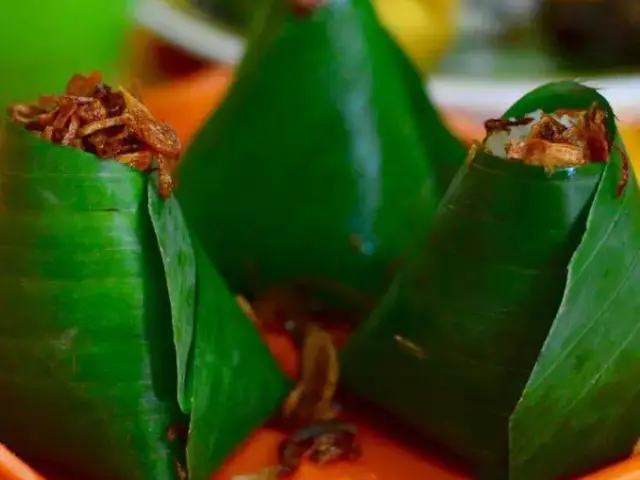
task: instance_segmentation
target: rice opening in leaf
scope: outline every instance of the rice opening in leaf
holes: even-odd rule
[[[611,149],[619,147],[609,141],[611,136],[607,129],[607,112],[595,103],[589,109],[583,110],[560,109],[552,113],[534,112],[517,119],[490,119],[485,122],[486,136],[482,145],[492,154],[505,160],[521,162],[526,165],[541,166],[549,173],[553,173],[556,169],[578,167],[593,163],[608,163]],[[623,161],[623,171],[617,191],[618,196],[623,192],[628,180],[629,163],[625,153],[620,151]]]
[[[519,161],[525,164],[541,166],[551,171],[557,168],[574,167],[597,162],[607,162],[610,148],[607,138],[606,123],[606,112],[595,104],[589,110],[558,110],[550,115],[541,111],[532,113],[520,119],[493,119],[485,122],[486,136],[485,145],[493,155],[510,160]]]

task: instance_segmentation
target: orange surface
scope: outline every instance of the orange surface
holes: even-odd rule
[[[45,480],[40,475],[35,472],[9,450],[4,445],[0,444],[0,480]]]
[[[356,462],[343,462],[319,467],[306,462],[290,480],[407,480],[411,479],[438,480],[463,480],[467,478],[452,471],[432,460],[389,439],[382,436],[372,428],[360,422],[356,422],[360,428],[360,440],[363,450],[363,457]],[[212,480],[234,480],[235,476],[257,474],[266,466],[274,465],[276,461],[276,448],[283,435],[268,429],[259,429],[252,438],[235,453]],[[581,480],[640,480],[640,457],[635,457],[582,478]]]
[[[232,77],[232,68],[227,66],[215,66],[189,75],[169,83],[142,87],[142,99],[157,118],[173,126],[177,132],[183,144],[187,144],[203,122],[208,116],[222,101]]]
[[[583,480],[640,480],[640,456],[635,457],[615,465],[606,469],[583,478]]]
[[[362,458],[355,462],[340,462],[320,467],[310,463],[303,463],[300,469],[290,480],[403,480],[414,479],[437,480],[463,480],[465,477],[450,470],[436,461],[385,436],[361,419],[348,418],[359,426],[359,439],[363,452]],[[211,480],[233,480],[236,476],[256,474],[266,467],[275,465],[277,461],[277,446],[284,437],[282,433],[266,428],[258,430],[227,462]],[[276,333],[265,333],[263,337],[283,370],[293,378],[297,375],[298,355],[291,340],[284,334]],[[345,335],[338,331],[336,340],[339,344]]]
[[[443,480],[464,479],[467,478],[450,470],[439,464],[435,460],[383,436],[373,428],[362,421],[356,420],[361,430],[359,438],[363,448],[363,458],[357,462],[349,463],[344,462],[330,466],[318,467],[306,463],[292,480],[404,480],[410,479]],[[212,480],[232,480],[235,475],[256,473],[265,466],[274,464],[276,447],[282,435],[266,429],[261,429],[231,458],[219,474],[214,476]],[[297,355],[292,343],[282,334],[264,334],[264,338],[273,354],[282,368],[291,375],[296,371]],[[640,480],[640,455],[583,478],[580,480]]]
[[[364,453],[359,460],[354,462],[339,462],[320,467],[309,463],[304,463],[298,472],[292,476],[290,480],[407,480],[414,479],[437,480],[461,480],[465,477],[450,471],[417,452],[410,450],[383,436],[364,423],[356,421],[360,429],[359,439]],[[234,480],[235,476],[259,473],[265,466],[275,465],[277,445],[283,438],[283,434],[263,428],[257,432],[246,445],[241,448],[213,478],[213,480]]]

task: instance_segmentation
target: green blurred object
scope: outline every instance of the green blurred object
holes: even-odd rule
[[[358,308],[368,309],[388,286],[398,261],[429,226],[436,206],[467,151],[445,127],[425,93],[423,83],[409,60],[379,23],[369,0],[329,2],[305,18],[294,15],[288,1],[274,0],[258,34],[252,40],[226,100],[197,134],[179,167],[177,195],[189,224],[233,291],[256,293],[274,284],[303,282],[315,292],[332,293],[332,298]]]
[[[480,151],[461,169],[442,202],[421,251],[399,275],[379,307],[350,340],[342,354],[342,378],[348,389],[382,406],[466,459],[473,468],[474,478],[525,480],[547,480],[582,474],[630,453],[640,430],[637,372],[640,362],[640,331],[636,322],[640,304],[640,265],[637,247],[640,241],[640,193],[632,173],[622,197],[615,197],[622,170],[621,154],[613,149],[608,163],[558,170],[550,176],[541,168],[509,162]],[[533,90],[514,105],[503,117],[520,117],[540,109],[550,113],[560,108],[587,108],[596,100],[609,114],[608,130],[621,148],[611,109],[605,99],[594,90],[573,82],[557,82]]]
[[[243,314],[207,259],[194,250],[176,198],[159,199],[156,176],[148,177],[114,161],[102,160],[78,150],[49,144],[11,123],[7,123],[0,149],[0,187],[2,203],[0,214],[0,363],[4,369],[0,381],[0,438],[25,458],[61,466],[81,478],[96,480],[178,480],[175,459],[184,464],[186,446],[191,480],[207,480],[224,458],[277,408],[290,386],[251,322]],[[170,427],[181,424],[192,432],[188,444],[170,440]]]
[[[87,73],[94,70],[102,70],[109,83],[117,80],[126,60],[123,54],[126,50],[126,42],[135,0],[22,0],[3,2],[0,16],[0,108],[12,102],[30,100],[41,94],[62,91],[68,79],[75,73]]]

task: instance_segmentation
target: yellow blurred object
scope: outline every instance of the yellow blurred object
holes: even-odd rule
[[[427,73],[443,55],[455,37],[458,24],[457,20],[460,9],[461,0],[373,0],[381,21],[389,30],[404,50],[416,65],[422,74]]]
[[[622,124],[620,127],[620,133],[628,154],[630,162],[636,175],[636,177],[640,182],[640,124],[636,123],[631,123],[629,124]]]

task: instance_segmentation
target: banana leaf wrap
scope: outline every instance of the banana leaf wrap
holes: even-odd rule
[[[25,458],[58,466],[81,478],[134,480],[178,479],[175,461],[185,461],[185,443],[169,438],[172,427],[182,425],[197,433],[189,436],[188,461],[192,480],[205,480],[225,456],[274,410],[289,386],[251,323],[224,304],[235,300],[213,272],[207,259],[197,258],[175,198],[159,199],[156,179],[111,160],[102,160],[81,151],[44,142],[13,123],[5,124],[0,139],[0,360],[0,439]],[[230,403],[241,394],[247,398],[247,405]],[[215,304],[202,314],[204,304]],[[218,435],[238,427],[231,435]],[[212,340],[211,328],[220,336]],[[237,378],[229,382],[230,369]]]
[[[282,372],[252,323],[247,318],[215,269],[198,241],[194,239],[193,243],[198,269],[197,284],[196,331],[193,354],[194,361],[191,380],[193,391],[189,440],[187,448],[187,463],[189,468],[190,480],[207,480],[238,444],[245,440],[251,431],[275,413],[292,387],[291,382]],[[225,295],[215,294],[219,291],[224,291]]]
[[[425,93],[421,79],[405,55],[379,23],[369,0],[329,1],[305,17],[296,17],[288,0],[271,0],[269,9],[251,41],[226,100],[201,129],[188,150],[178,170],[178,196],[189,225],[231,289],[251,294],[275,284],[300,282],[311,286],[312,293],[327,293],[346,304],[367,309],[387,288],[398,260],[428,226],[447,185],[463,161],[467,150],[445,127]]]
[[[553,479],[581,473],[629,454],[640,432],[638,371],[640,364],[640,200],[636,178],[631,173],[623,195],[615,196],[624,161],[617,148],[610,151],[609,162],[557,170],[551,176],[541,168],[508,161],[478,150],[451,184],[420,252],[406,265],[375,312],[354,335],[342,353],[342,378],[348,388],[380,405],[465,458],[474,470],[474,478],[529,480]],[[623,150],[610,106],[597,91],[574,82],[556,82],[535,89],[512,106],[503,118],[521,117],[539,109],[551,113],[560,108],[588,108],[595,101],[608,112],[608,135]]]

